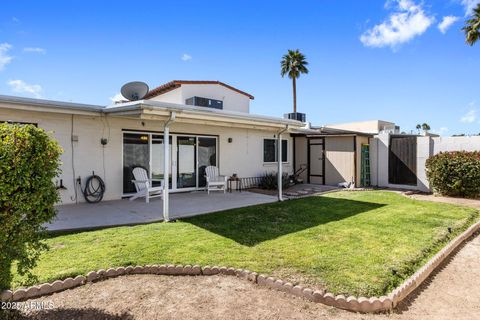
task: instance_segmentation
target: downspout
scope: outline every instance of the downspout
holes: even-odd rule
[[[176,117],[176,112],[171,112],[169,119],[165,122],[164,127],[164,133],[163,131],[164,137],[164,166],[163,199],[163,213],[164,221],[167,222],[170,220],[169,217],[169,183],[170,167],[170,163],[169,158],[170,160],[169,148],[170,144],[169,137],[170,125],[175,121]]]
[[[283,175],[282,168],[282,142],[281,137],[282,133],[283,133],[288,130],[288,125],[286,125],[285,128],[281,129],[277,134],[277,163],[278,167],[277,174],[277,181],[278,197],[278,201],[283,201],[283,183],[282,179]]]

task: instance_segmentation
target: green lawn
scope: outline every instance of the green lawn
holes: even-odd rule
[[[415,271],[447,241],[478,219],[479,212],[473,209],[438,203],[415,201],[394,193],[381,191],[365,191],[361,192],[339,192],[326,195],[225,211],[187,219],[173,223],[159,223],[130,227],[122,227],[63,235],[53,236],[46,241],[52,248],[43,254],[34,272],[40,282],[76,275],[103,268],[132,265],[173,263],[178,264],[232,266],[280,277],[284,279],[325,288],[334,293],[361,295],[383,295]],[[15,274],[14,287],[25,281]],[[448,234],[447,227],[453,227],[453,234]]]

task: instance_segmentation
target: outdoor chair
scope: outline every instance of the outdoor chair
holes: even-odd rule
[[[161,180],[161,185],[157,187],[152,187],[151,181],[148,176],[147,170],[141,167],[135,167],[132,172],[135,180],[132,180],[135,186],[137,193],[132,196],[129,200],[132,201],[136,199],[141,197],[145,197],[146,203],[149,203],[150,198],[158,197],[162,197],[162,194],[164,186],[163,180]]]
[[[228,177],[220,175],[219,172],[218,168],[214,166],[207,166],[205,169],[206,176],[207,192],[209,195],[210,191],[221,191],[226,192],[227,184]]]

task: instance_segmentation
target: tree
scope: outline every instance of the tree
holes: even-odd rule
[[[420,124],[418,124],[417,123],[416,128],[419,133],[422,127]]]
[[[467,43],[472,46],[476,43],[480,36],[480,2],[474,10],[471,19],[467,20],[465,24],[465,27],[461,29],[465,32],[466,40]]]
[[[12,276],[10,270],[14,261],[20,275],[32,276],[28,271],[34,267],[41,252],[47,247],[42,240],[44,228],[43,224],[52,220],[56,213],[54,205],[59,199],[54,180],[59,174],[61,148],[44,130],[31,125],[21,125],[2,123],[0,127],[0,230],[0,289],[9,288]]]
[[[427,131],[431,129],[429,125],[427,123],[423,123],[421,126],[422,130]]]
[[[295,50],[288,50],[288,53],[283,56],[281,62],[281,75],[283,78],[286,74],[292,80],[293,90],[293,112],[297,112],[296,101],[296,79],[300,77],[300,74],[308,74],[309,70],[307,68],[308,63],[305,56],[297,49]]]

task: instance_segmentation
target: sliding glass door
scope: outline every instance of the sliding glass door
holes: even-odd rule
[[[132,181],[134,179],[132,171],[136,167],[141,167],[149,171],[150,163],[150,152],[149,135],[140,133],[124,133],[123,142],[123,192],[124,194],[137,192]]]
[[[218,166],[218,146],[217,137],[189,135],[172,134],[169,140],[170,160],[169,158],[170,171],[168,179],[169,189],[173,191],[191,190],[206,187],[205,168],[210,165]],[[132,172],[135,167],[141,167],[147,170],[148,175],[152,181],[153,186],[159,185],[160,181],[164,179],[164,142],[162,134],[154,133],[124,132],[123,141],[123,192],[125,195],[136,192],[134,184],[130,181],[134,179]]]
[[[178,136],[177,139],[177,189],[190,188],[195,188],[196,186],[197,173],[196,160],[196,137],[182,136]]]
[[[208,166],[217,166],[217,139],[214,137],[198,137],[198,173],[199,171],[198,180],[198,187],[206,187],[205,168]]]
[[[152,139],[151,150],[152,151],[151,158],[151,170],[152,174],[151,177],[153,186],[160,185],[160,181],[164,179],[164,142],[163,135],[152,135]],[[172,187],[172,170],[170,169],[168,180],[170,190]],[[169,142],[169,153],[172,157],[172,140],[170,137]],[[169,167],[172,168],[172,161],[170,156],[169,163]]]

